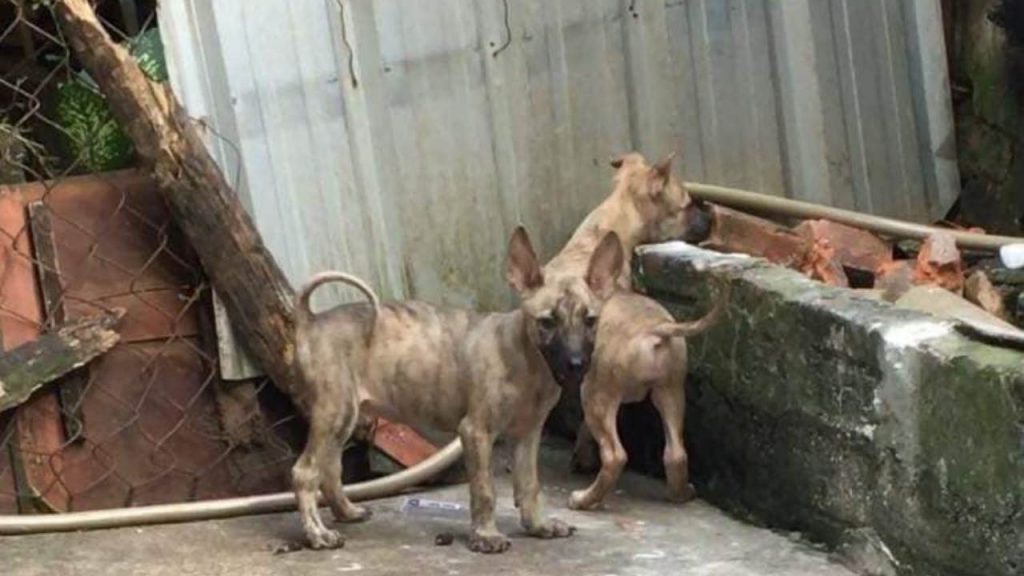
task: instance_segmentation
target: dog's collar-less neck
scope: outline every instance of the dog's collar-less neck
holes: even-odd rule
[[[625,194],[615,193],[594,211],[599,213],[595,228],[599,237],[613,230],[618,235],[624,251],[629,254],[638,246],[644,242],[648,231],[638,210]]]

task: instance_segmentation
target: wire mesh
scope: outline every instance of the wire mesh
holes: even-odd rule
[[[68,321],[120,307],[126,310],[118,345],[92,362],[44,387],[26,402],[0,414],[0,514],[81,510],[171,502],[278,491],[287,487],[287,474],[303,425],[268,381],[223,382],[219,377],[211,316],[210,289],[197,260],[179,234],[151,181],[135,168],[130,144],[113,120],[100,93],[76,63],[47,0],[0,0],[0,334],[5,351],[24,344]],[[155,1],[106,0],[95,3],[98,15],[115,40],[123,43],[155,79],[161,80],[161,50],[151,34],[155,24]]]

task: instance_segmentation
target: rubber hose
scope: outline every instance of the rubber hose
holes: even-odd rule
[[[205,520],[290,511],[297,509],[293,491],[266,495],[140,507],[31,516],[21,515],[0,515],[0,535],[20,535],[53,532],[79,531]],[[441,450],[415,466],[381,478],[345,486],[345,493],[352,501],[363,501],[395,495],[427,480],[446,470],[460,458],[463,452],[460,439],[456,438]]]
[[[686,181],[685,186],[692,196],[726,206],[781,216],[809,219],[825,219],[859,228],[883,235],[898,238],[923,239],[937,232],[947,233],[954,237],[959,248],[994,251],[1005,245],[1024,243],[1024,238],[982,234],[923,225],[795,200],[737,189]]]

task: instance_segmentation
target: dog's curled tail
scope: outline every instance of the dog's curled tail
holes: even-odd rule
[[[714,302],[712,307],[705,316],[695,321],[681,322],[668,322],[652,329],[652,334],[663,339],[676,338],[684,338],[702,333],[716,323],[727,306],[730,290],[728,282],[716,277],[714,281],[714,294],[712,298]]]
[[[310,297],[317,288],[327,283],[340,282],[356,288],[366,296],[372,305],[375,319],[379,313],[380,307],[380,300],[373,290],[361,279],[353,275],[337,271],[325,271],[315,275],[301,288],[296,296],[295,304],[296,312],[296,321],[301,324],[311,322],[315,315],[310,307]]]

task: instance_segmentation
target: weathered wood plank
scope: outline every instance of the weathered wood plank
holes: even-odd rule
[[[0,355],[0,412],[18,406],[44,385],[80,367],[114,346],[120,338],[114,328],[123,316],[123,310],[116,310],[112,313],[89,317],[71,323]]]
[[[48,326],[53,327],[65,324],[67,320],[67,312],[50,212],[49,208],[40,200],[28,205],[30,229],[35,256],[34,261],[44,308],[44,315]],[[86,366],[79,370],[73,370],[63,377],[57,389],[61,410],[61,418],[66,437],[70,439],[81,439],[83,423],[81,400],[88,374]]]

